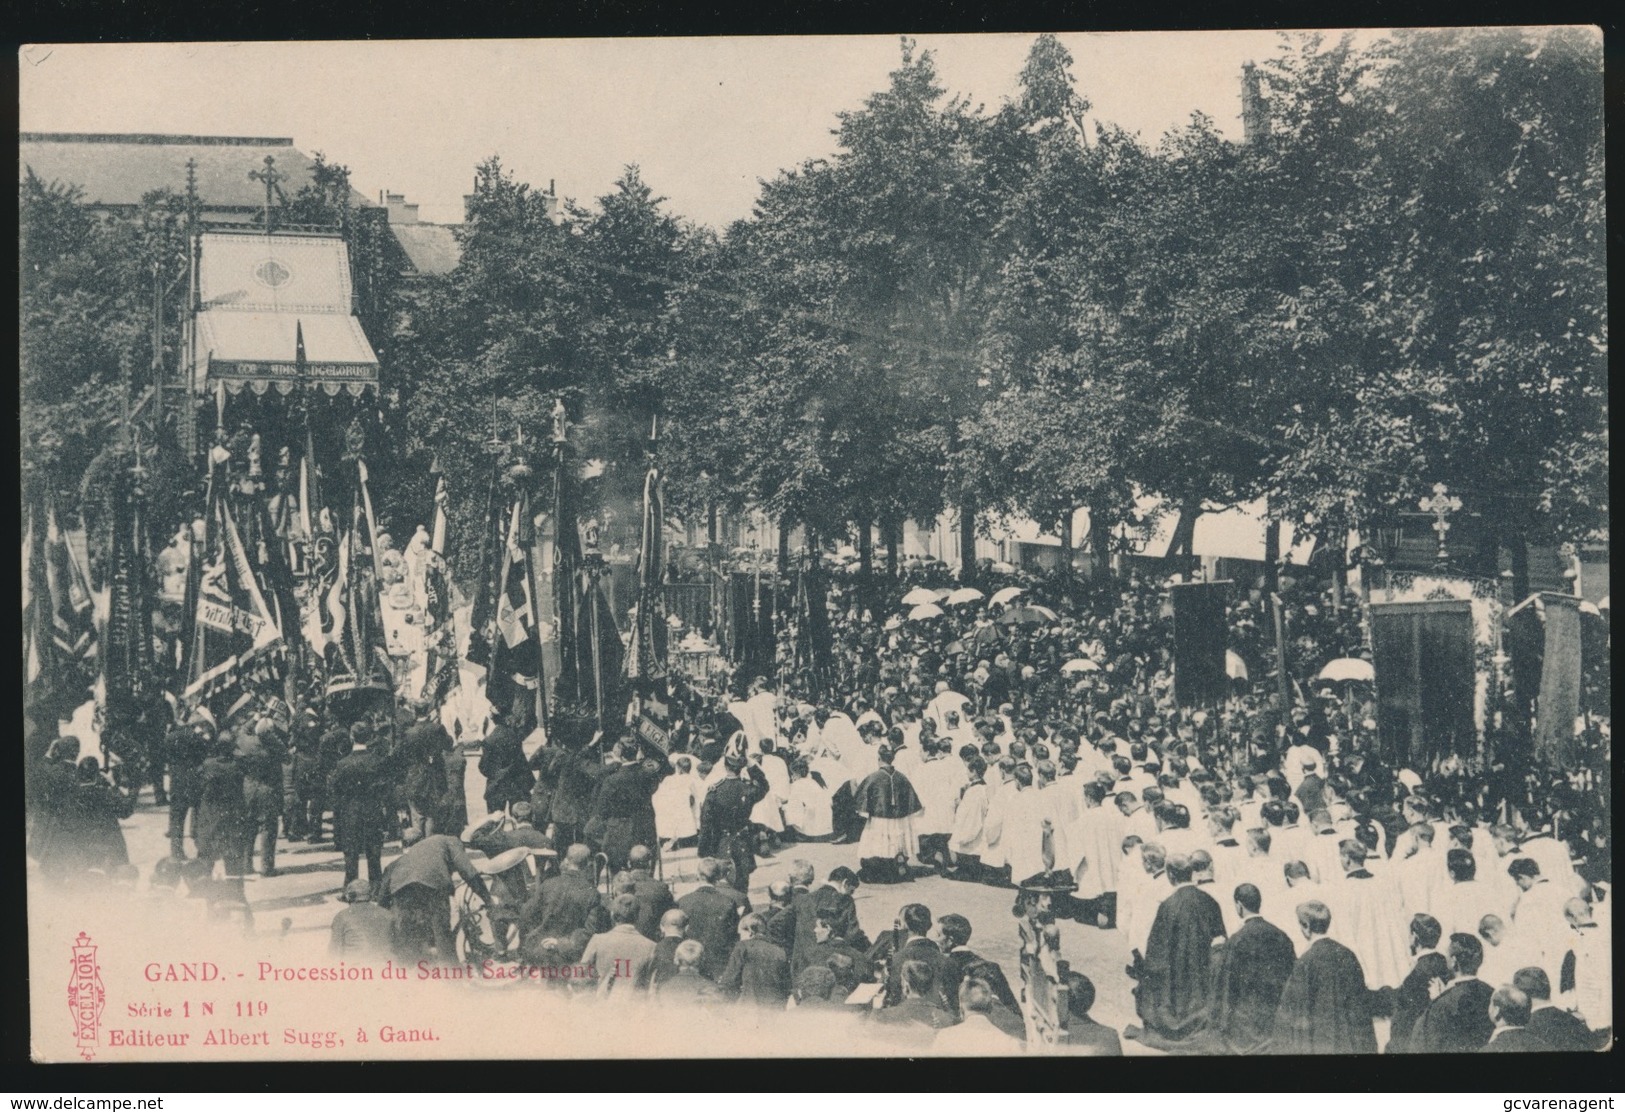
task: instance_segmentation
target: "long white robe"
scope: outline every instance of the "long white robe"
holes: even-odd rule
[[[1122,826],[1120,813],[1112,805],[1092,806],[1084,804],[1080,809],[1067,835],[1068,851],[1074,855],[1071,866],[1078,888],[1075,894],[1078,899],[1093,899],[1116,889],[1118,861],[1121,856]]]
[[[1325,885],[1325,900],[1333,914],[1328,936],[1350,948],[1360,960],[1368,988],[1398,987],[1410,970],[1408,924],[1403,915],[1397,887],[1389,880],[1373,876],[1368,879],[1349,876]]]
[[[963,695],[951,690],[936,695],[927,705],[924,716],[933,719],[939,735],[947,732],[947,714],[950,710],[960,715],[960,722],[966,722],[964,707],[969,700]]]
[[[1452,883],[1440,888],[1435,896],[1433,915],[1440,923],[1446,938],[1453,933],[1463,933],[1477,935],[1480,921],[1484,915],[1493,914],[1505,921],[1511,921],[1511,903],[1502,887],[1478,880],[1468,882]]]
[[[777,753],[763,753],[761,759],[760,766],[768,783],[768,793],[752,808],[751,821],[777,833],[784,830],[782,810],[790,795],[790,778],[785,762]]]
[[[1083,852],[1073,839],[1083,806],[1081,790],[1072,778],[1061,778],[1038,790],[1042,813],[1052,824],[1052,845],[1054,857],[1053,868],[1074,871]]]
[[[1001,842],[1005,864],[1010,865],[1012,882],[1018,882],[1046,870],[1043,854],[1043,824],[1048,816],[1043,791],[1034,786],[1006,793]]]
[[[922,804],[922,812],[914,818],[917,835],[925,836],[951,833],[954,827],[954,813],[960,787],[965,783],[967,774],[963,762],[952,756],[942,756],[916,762],[904,773],[914,786]]]
[[[693,772],[686,774],[675,773],[665,779],[655,791],[652,802],[655,811],[656,829],[661,839],[681,839],[695,836],[698,831],[697,822],[699,779]]]
[[[802,835],[811,838],[828,836],[833,832],[832,809],[832,790],[826,787],[820,787],[812,777],[803,777],[790,784],[789,799],[784,808],[785,824]]]
[[[983,858],[986,851],[985,826],[990,800],[990,792],[985,782],[967,783],[959,793],[955,802],[950,844],[955,854],[966,854]]]
[[[1416,853],[1407,857],[1390,859],[1389,870],[1398,888],[1402,907],[1407,923],[1412,916],[1419,914],[1433,915],[1437,894],[1448,882],[1448,877],[1441,877],[1432,847],[1423,844]]]

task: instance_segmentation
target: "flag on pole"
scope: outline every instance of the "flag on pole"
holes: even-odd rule
[[[661,564],[663,512],[660,486],[661,478],[657,468],[652,465],[647,472],[644,490],[642,536],[639,563],[639,588],[636,620],[632,632],[632,643],[627,654],[627,675],[634,680],[658,680],[665,677],[667,670],[667,634]]]
[[[431,465],[431,476],[434,482],[434,503],[430,536],[430,547],[432,552],[443,557],[447,554],[448,513],[449,493],[444,473],[442,472],[439,460],[436,456]]]
[[[67,661],[80,661],[89,657],[95,641],[94,609],[88,574],[80,563],[59,523],[53,497],[48,494],[46,504],[45,571],[54,646],[59,655]]]

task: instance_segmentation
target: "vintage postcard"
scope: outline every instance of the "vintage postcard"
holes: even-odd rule
[[[409,1059],[1261,1055],[1603,1050],[1611,1046],[1611,713],[1602,38],[1595,27],[470,41],[39,44],[20,49],[21,496],[31,1051],[36,1062],[310,1062]]]

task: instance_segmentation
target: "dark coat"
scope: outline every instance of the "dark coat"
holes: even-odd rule
[[[1486,1045],[1494,1029],[1489,1013],[1489,1005],[1494,990],[1488,983],[1473,978],[1452,984],[1437,999],[1433,1000],[1418,1019],[1412,1031],[1409,1050],[1420,1053],[1455,1053],[1476,1051]]]
[[[832,939],[843,939],[858,950],[868,950],[869,942],[860,927],[853,897],[837,891],[832,885],[826,884],[812,891],[808,901],[798,907],[792,963],[793,973],[798,974],[811,963],[808,954],[815,941],[813,926],[819,912],[827,912],[832,918]]]
[[[678,906],[669,886],[663,882],[648,876],[638,876],[635,881],[634,896],[638,903],[636,927],[646,938],[657,942],[660,938],[659,925],[664,914]]]
[[[1429,952],[1420,957],[1397,990],[1390,1027],[1391,1032],[1386,1052],[1390,1054],[1408,1052],[1412,1032],[1418,1019],[1432,1002],[1428,986],[1433,979],[1449,982],[1450,976],[1448,961],[1441,953]]]
[[[957,996],[949,993],[957,988],[957,983],[949,984],[953,979],[953,972],[939,946],[929,939],[900,937],[902,932],[895,930],[884,934],[870,950],[867,956],[872,964],[886,966],[885,1000],[888,1007],[897,1006],[903,1002],[902,967],[907,961],[922,961],[931,967],[933,978],[931,991],[922,998],[952,1014],[957,1014]]]
[[[1554,1006],[1546,1006],[1534,1011],[1527,1029],[1532,1035],[1556,1050],[1583,1052],[1597,1050],[1598,1040],[1582,1019],[1571,1013]]]
[[[199,803],[196,824],[196,839],[200,854],[206,858],[224,858],[239,852],[245,833],[248,818],[243,769],[234,755],[210,757],[201,766]]]
[[[521,911],[521,921],[527,938],[533,935],[539,938],[565,938],[576,930],[589,929],[589,920],[602,905],[598,890],[587,876],[579,872],[567,871],[549,878],[539,885],[536,893]]]
[[[354,752],[338,761],[328,779],[327,788],[328,802],[334,816],[334,843],[341,851],[363,853],[381,849],[391,822],[391,788],[382,757],[371,749]]]
[[[1123,1052],[1119,1035],[1114,1029],[1090,1019],[1081,1020],[1074,1017],[1069,1019],[1067,1027],[1065,1045],[1069,1047],[1085,1048],[1087,1056],[1122,1056]]]
[[[1282,993],[1269,1052],[1283,1054],[1376,1054],[1377,1047],[1372,1017],[1372,1001],[1357,957],[1346,946],[1322,936],[1298,959]]]
[[[1137,992],[1139,1015],[1146,1030],[1164,1039],[1181,1040],[1191,1037],[1205,1025],[1212,1000],[1212,941],[1225,935],[1222,913],[1215,899],[1195,886],[1176,888],[1160,905],[1152,924]]]
[[[1480,1048],[1480,1052],[1551,1052],[1557,1049],[1542,1040],[1526,1028],[1507,1028],[1496,1033],[1484,1047]]]
[[[500,724],[493,728],[482,744],[482,752],[479,762],[479,770],[486,779],[484,798],[488,811],[498,811],[515,802],[528,801],[534,777],[523,753],[523,738],[507,724]]]
[[[704,885],[678,900],[678,905],[688,916],[687,936],[705,946],[700,965],[701,973],[714,980],[726,967],[733,948],[738,939],[739,910],[735,901],[712,885]]]
[[[638,845],[656,847],[658,840],[652,797],[663,777],[660,771],[649,771],[640,763],[620,766],[604,778],[598,790],[590,823],[613,869],[626,861],[632,847]]]
[[[727,992],[735,994],[740,1002],[770,1008],[783,1009],[791,989],[788,957],[782,948],[762,938],[740,940],[733,948],[726,966],[717,981],[718,987]]]
[[[1231,1053],[1247,1055],[1259,1052],[1267,1045],[1272,1034],[1280,998],[1297,960],[1291,938],[1268,921],[1256,916],[1247,920],[1226,942],[1217,956],[1211,1029],[1216,1039]]]
[[[986,981],[1000,1005],[1020,1015],[1020,1005],[1004,973],[997,963],[984,958],[967,948],[951,950],[945,957],[946,982],[944,987],[949,998],[957,1000],[959,990],[965,979],[974,978]],[[1020,1037],[1026,1037],[1024,1032]]]

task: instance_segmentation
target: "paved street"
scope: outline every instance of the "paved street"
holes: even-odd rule
[[[277,878],[254,877],[247,882],[257,936],[280,936],[275,947],[281,961],[315,961],[325,956],[331,919],[341,908],[342,857],[331,845],[279,844]],[[865,884],[855,896],[861,923],[871,937],[890,927],[900,906],[914,901],[926,904],[936,917],[954,911],[969,918],[975,931],[970,946],[985,958],[998,962],[1012,983],[1018,982],[1016,924],[1012,915],[1013,891],[928,877],[897,885]],[[1094,1018],[1119,1029],[1135,1020],[1129,980],[1124,973],[1125,958],[1118,935],[1069,922],[1062,922],[1062,956],[1094,981],[1098,992]],[[819,882],[837,865],[857,866],[855,847],[824,844],[788,845],[773,857],[764,859],[752,879],[750,895],[757,907],[767,906],[767,886],[786,875],[791,860],[803,857],[815,866]],[[154,862],[167,854],[166,815],[145,793],[134,816],[122,824],[132,861],[141,869],[144,890]],[[697,885],[694,849],[669,855],[664,865],[665,877],[679,897]],[[482,814],[483,783],[471,754],[466,785],[471,815]],[[385,865],[401,851],[398,841],[385,848]],[[1125,1053],[1154,1053],[1126,1039]]]

